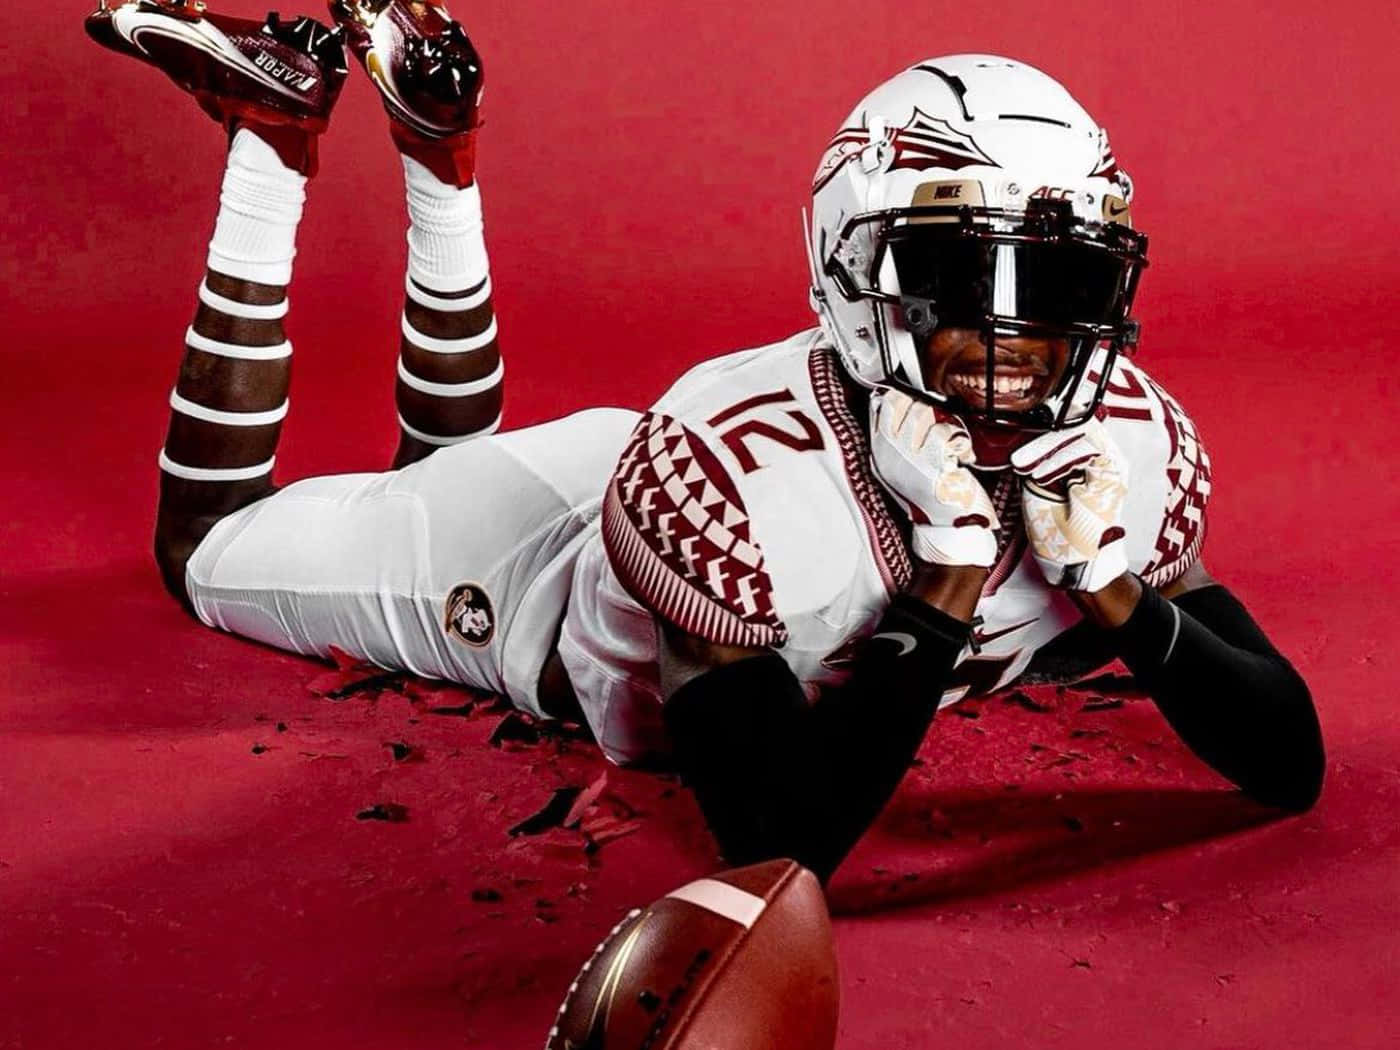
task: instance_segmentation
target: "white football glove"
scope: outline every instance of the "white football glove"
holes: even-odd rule
[[[1128,571],[1122,516],[1128,490],[1128,462],[1099,420],[1095,419],[1072,429],[1048,432],[1017,449],[1011,456],[1012,469],[1022,478],[1023,517],[1033,555],[1051,586],[1093,593]]]
[[[907,510],[913,523],[912,548],[918,559],[936,564],[962,566],[991,566],[996,559],[996,530],[999,523],[990,498],[966,466],[976,461],[970,436],[958,418],[891,388],[871,394],[871,445],[874,473]]]

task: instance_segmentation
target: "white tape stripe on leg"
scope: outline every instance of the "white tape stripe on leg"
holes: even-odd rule
[[[502,381],[504,370],[504,362],[500,360],[492,373],[480,379],[457,383],[439,383],[422,379],[408,370],[401,356],[398,363],[398,376],[408,387],[423,393],[443,397],[463,397],[481,393],[491,389]]]
[[[262,463],[247,467],[227,468],[207,468],[186,466],[170,459],[163,448],[158,457],[159,466],[162,471],[185,480],[223,482],[249,480],[264,476],[272,471],[275,461],[275,456]]]
[[[246,303],[223,296],[209,289],[207,282],[201,282],[198,293],[200,301],[206,305],[227,315],[244,319],[257,320],[275,320],[285,317],[289,309],[289,299],[284,297],[280,302],[271,304],[256,304]]]
[[[487,346],[495,340],[497,333],[496,318],[493,316],[487,328],[482,332],[469,337],[457,339],[440,339],[425,335],[414,329],[405,315],[402,319],[401,328],[403,336],[414,346],[427,352],[449,354],[472,352]]]
[[[207,422],[239,427],[261,426],[280,422],[286,416],[289,406],[289,399],[283,401],[281,405],[271,410],[261,411],[235,412],[213,409],[188,400],[172,390],[170,397],[170,407],[175,411],[187,416]]]
[[[287,286],[290,282],[295,249],[283,259],[272,261],[262,261],[234,255],[219,249],[211,242],[206,261],[207,269],[232,278],[272,286]],[[248,219],[233,214],[230,219],[233,224],[247,223]],[[215,240],[220,239],[220,231],[216,219]],[[291,229],[294,236],[295,226],[293,222]]]
[[[724,882],[714,879],[702,878],[669,893],[668,898],[683,900],[750,928],[766,908],[766,901],[762,898]]]
[[[277,360],[290,356],[293,350],[289,340],[269,346],[248,346],[223,342],[201,335],[191,326],[187,329],[185,340],[189,347],[218,356],[237,359],[266,361]]]
[[[406,294],[409,299],[420,306],[442,312],[461,312],[477,307],[491,296],[492,288],[489,275],[484,281],[481,287],[470,295],[459,298],[447,298],[434,295],[416,284],[410,275],[406,275],[405,282]]]
[[[484,428],[459,435],[449,436],[433,435],[420,431],[408,424],[400,413],[398,417],[399,424],[405,433],[423,443],[440,447],[454,445],[473,438],[493,433],[499,428],[501,421],[501,414],[497,416],[495,420]]]

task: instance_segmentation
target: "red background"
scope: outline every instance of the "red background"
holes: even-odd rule
[[[481,173],[508,380],[508,426],[603,402],[643,407],[690,363],[808,325],[798,214],[818,152],[855,100],[878,80],[929,55],[976,49],[1015,55],[1056,74],[1106,126],[1139,194],[1134,217],[1151,234],[1153,263],[1140,298],[1144,361],[1198,421],[1217,466],[1207,563],[1247,601],[1313,684],[1331,752],[1327,795],[1308,817],[1268,825],[1181,750],[1146,703],[1099,715],[983,704],[979,721],[945,718],[892,811],[843,872],[836,898],[844,996],[842,1046],[1394,1046],[1400,961],[1400,768],[1394,670],[1396,380],[1386,364],[1400,274],[1393,6],[1373,3],[1240,5],[967,4],[772,0],[756,6],[579,1],[457,8],[487,60]],[[165,405],[214,213],[223,146],[217,133],[159,74],[90,46],[76,5],[15,9],[4,68],[3,249],[6,514],[0,532],[0,1046],[536,1046],[573,969],[616,917],[712,863],[689,802],[642,774],[612,776],[648,819],[588,864],[571,843],[510,842],[503,829],[538,806],[554,784],[597,775],[593,752],[497,751],[484,743],[497,716],[419,720],[402,697],[329,704],[303,690],[316,666],[199,629],[162,597],[147,553]],[[282,477],[382,465],[393,442],[392,377],[404,252],[400,175],[371,87],[356,73],[339,105],[302,225],[289,328],[298,355]],[[387,797],[410,805],[409,825],[355,824],[354,811]],[[380,745],[393,737],[425,747],[426,761],[395,766]],[[497,906],[469,900],[482,885],[504,892]]]

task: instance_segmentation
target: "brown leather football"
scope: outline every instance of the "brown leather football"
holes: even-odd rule
[[[776,860],[689,882],[643,910],[635,910],[621,921],[587,961],[569,989],[547,1041],[546,1050],[831,1050],[835,1040],[839,993],[831,927],[822,890],[815,876],[791,860]]]

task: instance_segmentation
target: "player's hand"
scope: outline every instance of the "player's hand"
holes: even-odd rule
[[[990,498],[968,468],[975,460],[971,439],[963,424],[954,416],[896,390],[886,388],[871,395],[871,443],[874,472],[908,512],[913,523],[912,543],[914,555],[927,563],[952,566],[991,566],[995,560],[998,520]]]
[[[1049,432],[1020,447],[1011,456],[1011,466],[1021,478],[1025,526],[1035,559],[1052,586],[1094,593],[1128,571],[1122,516],[1128,490],[1128,463],[1101,422],[1095,419],[1077,428]]]

